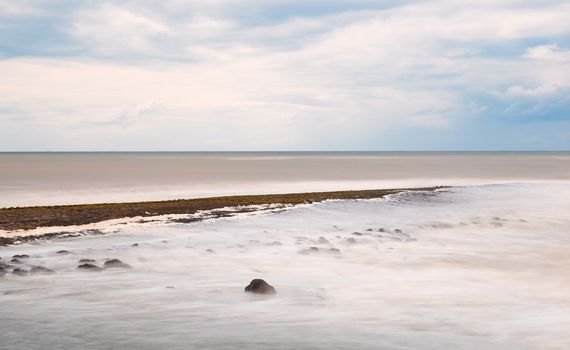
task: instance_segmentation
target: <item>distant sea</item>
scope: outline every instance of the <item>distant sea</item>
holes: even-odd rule
[[[570,152],[167,152],[59,153],[45,152],[41,153],[0,153],[0,207],[42,205],[158,200],[239,194],[277,193],[445,185],[464,185],[513,182],[570,181]]]

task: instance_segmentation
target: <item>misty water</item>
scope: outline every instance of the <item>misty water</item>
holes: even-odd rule
[[[538,183],[526,182],[455,187],[431,193],[411,192],[376,200],[332,201],[178,225],[161,220],[144,224],[115,222],[107,224],[107,234],[40,242],[0,248],[3,261],[10,260],[14,254],[29,254],[20,267],[39,265],[55,270],[55,274],[19,276],[8,274],[0,279],[0,349],[300,349],[570,349],[570,185],[562,180]],[[93,258],[100,267],[107,258],[117,258],[131,265],[132,269],[109,269],[99,272],[77,271],[78,259]],[[277,289],[277,296],[248,295],[242,291],[252,278],[263,278]],[[67,249],[68,255],[55,253]]]

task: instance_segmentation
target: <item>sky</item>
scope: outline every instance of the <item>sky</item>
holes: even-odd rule
[[[360,0],[162,0],[158,1],[0,0],[0,151],[153,151],[388,150],[570,150],[570,2],[566,0],[428,0],[424,1]]]

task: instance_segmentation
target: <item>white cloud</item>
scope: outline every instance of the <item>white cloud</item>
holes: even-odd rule
[[[39,11],[30,4],[23,1],[4,0],[0,0],[0,18],[35,14],[39,14]]]
[[[122,7],[111,5],[101,5],[94,9],[80,11],[77,15],[72,25],[71,34],[77,39],[80,44],[85,45],[88,49],[105,54],[125,52],[144,52],[156,48],[152,41],[169,32],[169,28],[158,21],[130,11]]]
[[[18,107],[46,130],[69,142],[93,142],[117,128],[126,137],[154,136],[159,145],[223,148],[262,148],[321,147],[325,145],[348,148],[387,130],[409,127],[438,129],[453,128],[470,116],[490,112],[490,107],[471,100],[469,96],[493,92],[498,99],[529,98],[551,95],[570,85],[569,51],[554,45],[532,46],[520,56],[489,56],[484,54],[483,46],[519,42],[532,38],[549,38],[570,33],[570,3],[550,1],[540,5],[530,1],[462,1],[440,0],[410,2],[382,9],[360,8],[325,15],[285,16],[278,20],[257,22],[241,14],[251,6],[252,13],[276,4],[289,5],[285,0],[244,2],[221,0],[217,1],[169,1],[163,6],[150,1],[111,3],[82,9],[74,14],[69,34],[83,50],[80,56],[63,58],[17,58],[0,62],[0,104]],[[72,128],[68,135],[62,125]]]
[[[570,50],[559,48],[557,45],[551,44],[549,45],[543,45],[532,47],[527,49],[523,57],[534,60],[546,61],[557,62],[563,62],[570,63]]]
[[[560,88],[556,85],[542,85],[535,88],[527,88],[517,85],[507,88],[507,95],[514,96],[536,97],[554,93]]]

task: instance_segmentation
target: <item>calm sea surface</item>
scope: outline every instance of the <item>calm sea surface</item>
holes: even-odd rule
[[[0,207],[35,205],[151,200],[199,197],[216,195],[262,193],[281,193],[303,191],[316,191],[438,185],[457,185],[514,182],[521,181],[570,180],[570,152],[494,153],[437,152],[433,153],[395,152],[311,152],[303,153],[269,152],[265,153],[0,153]]]

